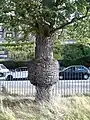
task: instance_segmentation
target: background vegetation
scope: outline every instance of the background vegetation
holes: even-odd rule
[[[62,44],[62,40],[58,39],[59,40],[55,40],[54,43],[53,49],[54,53],[54,58],[58,59],[57,60],[61,61],[61,66],[64,65],[62,66],[67,66],[75,64],[80,64],[84,65],[88,67],[90,66],[90,47],[89,42],[88,40],[87,44],[84,44],[80,42],[79,44],[79,42],[71,44],[66,44],[65,41],[63,43],[65,44]],[[4,64],[7,68],[12,69],[22,66],[28,66],[28,63],[34,58],[35,52],[35,42],[23,42],[21,43],[10,43],[2,44],[3,48],[8,50],[8,56],[9,60],[7,61],[0,61],[0,63]]]

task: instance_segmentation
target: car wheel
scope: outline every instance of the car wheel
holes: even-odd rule
[[[59,79],[62,80],[63,78],[63,76],[59,76]]]
[[[7,80],[13,80],[13,76],[12,75],[8,75],[6,79]]]
[[[86,73],[84,76],[84,79],[86,79],[86,81],[89,77],[88,73],[87,75]]]

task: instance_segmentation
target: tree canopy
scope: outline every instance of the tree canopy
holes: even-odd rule
[[[21,31],[24,35],[25,39],[27,37],[29,33],[33,33],[36,38],[35,57],[35,61],[32,61],[32,63],[29,69],[28,76],[29,79],[32,84],[36,86],[36,94],[35,99],[38,103],[39,100],[39,103],[43,101],[49,101],[51,97],[50,96],[50,92],[52,87],[59,79],[59,67],[58,63],[53,57],[53,53],[52,49],[53,41],[52,36],[56,31],[61,30],[65,28],[72,23],[73,27],[75,23],[76,25],[76,22],[82,20],[88,16],[90,5],[89,0],[0,0],[0,23],[3,23],[4,26],[14,31],[15,32]]]
[[[72,23],[76,23],[77,20],[80,20],[84,18],[88,15],[90,5],[88,1],[89,0],[0,0],[0,23],[4,23],[4,24],[7,28],[9,27],[13,28],[13,30],[19,31],[23,31],[26,35],[31,32],[35,34],[43,34],[46,36],[48,36],[49,32],[51,34],[60,29],[62,29],[66,26]]]

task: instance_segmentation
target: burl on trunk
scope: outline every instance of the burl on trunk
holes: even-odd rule
[[[32,84],[36,86],[36,96],[35,100],[40,102],[45,101],[49,101],[51,97],[51,91],[52,87],[59,79],[59,66],[57,61],[53,59],[53,49],[52,51],[53,40],[49,37],[45,37],[41,35],[38,35],[36,38],[36,46],[35,55],[35,59],[30,66],[29,71],[29,79]]]

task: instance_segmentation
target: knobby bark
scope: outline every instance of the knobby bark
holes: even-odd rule
[[[35,100],[40,102],[45,101],[49,101],[51,97],[51,93],[52,87],[59,79],[59,66],[57,61],[55,59],[54,61],[53,54],[52,46],[53,44],[53,39],[52,41],[51,37],[45,37],[41,35],[37,35],[36,38],[36,46],[35,55],[35,59],[30,66],[29,71],[29,78],[31,83],[36,86],[36,96]]]

